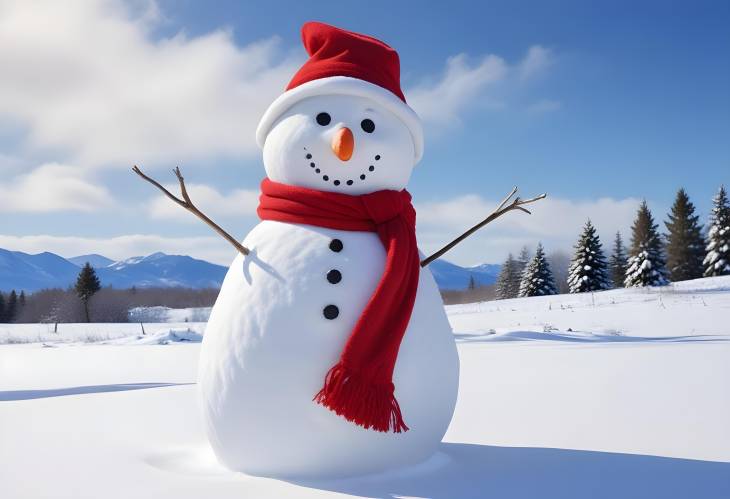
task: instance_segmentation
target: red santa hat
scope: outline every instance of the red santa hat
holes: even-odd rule
[[[317,22],[308,22],[302,26],[302,40],[310,58],[293,77],[286,89],[269,107],[259,123],[256,133],[257,144],[262,147],[272,126],[281,115],[300,100],[317,95],[350,95],[369,98],[374,100],[397,116],[408,128],[413,140],[416,162],[420,160],[423,152],[423,132],[419,117],[407,104],[400,86],[400,66],[398,54],[394,49],[378,39]]]

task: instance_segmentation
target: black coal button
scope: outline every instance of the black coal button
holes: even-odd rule
[[[336,284],[340,282],[342,278],[342,275],[340,271],[335,269],[331,269],[327,274],[326,277],[329,283],[334,284]]]
[[[339,314],[339,310],[337,306],[333,305],[327,305],[323,310],[323,314],[326,319],[331,320],[337,318]]]

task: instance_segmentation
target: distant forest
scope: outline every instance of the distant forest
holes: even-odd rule
[[[722,185],[713,199],[713,205],[707,226],[703,226],[695,212],[695,207],[684,189],[679,189],[674,202],[664,222],[664,231],[660,230],[646,202],[641,202],[631,229],[631,240],[628,249],[620,232],[615,234],[609,254],[605,251],[596,228],[588,218],[577,240],[572,256],[560,250],[547,254],[542,244],[538,242],[534,255],[524,246],[516,258],[511,253],[502,265],[496,284],[489,286],[478,286],[472,278],[466,290],[442,292],[445,304],[569,293],[591,292],[623,287],[661,286],[673,282],[713,276],[730,275],[730,203],[725,189]]]
[[[145,288],[115,289],[102,286],[89,300],[90,322],[128,322],[128,311],[135,307],[165,306],[175,308],[207,307],[213,305],[220,289],[158,288]],[[0,299],[2,304],[0,322],[35,323],[73,323],[86,322],[84,305],[75,288],[42,290],[26,296],[22,293],[23,299],[16,293],[13,306],[13,293],[7,293]]]

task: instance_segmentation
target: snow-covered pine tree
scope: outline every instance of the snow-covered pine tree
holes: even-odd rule
[[[588,219],[579,240],[575,247],[575,253],[570,266],[567,280],[570,293],[575,293],[604,290],[609,288],[607,272],[607,265],[600,240],[592,223]]]
[[[556,287],[557,293],[560,294],[569,293],[568,278],[572,256],[566,252],[561,250],[556,250],[546,255],[546,260],[548,261]]]
[[[625,287],[659,286],[667,284],[665,264],[661,239],[652,215],[645,201],[639,207],[636,218],[632,227],[632,245],[624,282]]]
[[[524,297],[550,295],[558,294],[555,284],[553,276],[548,263],[541,242],[537,247],[535,255],[526,267],[523,273],[520,287],[519,296]]]
[[[521,278],[521,274],[519,268],[519,262],[515,260],[512,254],[510,253],[502,266],[495,286],[496,296],[497,299],[502,299],[517,298],[519,291],[519,283]]]
[[[621,235],[619,231],[617,231],[611,256],[609,262],[610,273],[613,287],[623,287],[627,265],[627,258],[625,249]]]
[[[525,244],[521,249],[519,254],[516,260],[516,271],[513,276],[512,285],[512,289],[515,294],[515,297],[519,296],[519,292],[522,280],[522,277],[527,266],[531,259],[530,251]]]
[[[708,277],[724,275],[730,275],[730,206],[725,188],[722,185],[713,200],[713,207],[710,220],[710,226],[708,234],[707,254],[703,263],[705,268],[704,275]]]
[[[665,225],[667,229],[666,239],[667,267],[671,281],[682,281],[702,277],[706,243],[702,234],[702,226],[698,223],[699,217],[695,214],[695,207],[685,191],[682,187],[677,194]]]
[[[518,257],[516,261],[517,263],[517,267],[520,277],[521,281],[521,276],[530,260],[531,259],[529,250],[527,246],[523,246]]]

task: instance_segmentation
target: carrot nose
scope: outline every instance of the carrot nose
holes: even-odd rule
[[[331,146],[333,153],[342,161],[348,161],[352,156],[354,148],[354,138],[353,134],[349,128],[343,127],[336,132],[332,139]]]

